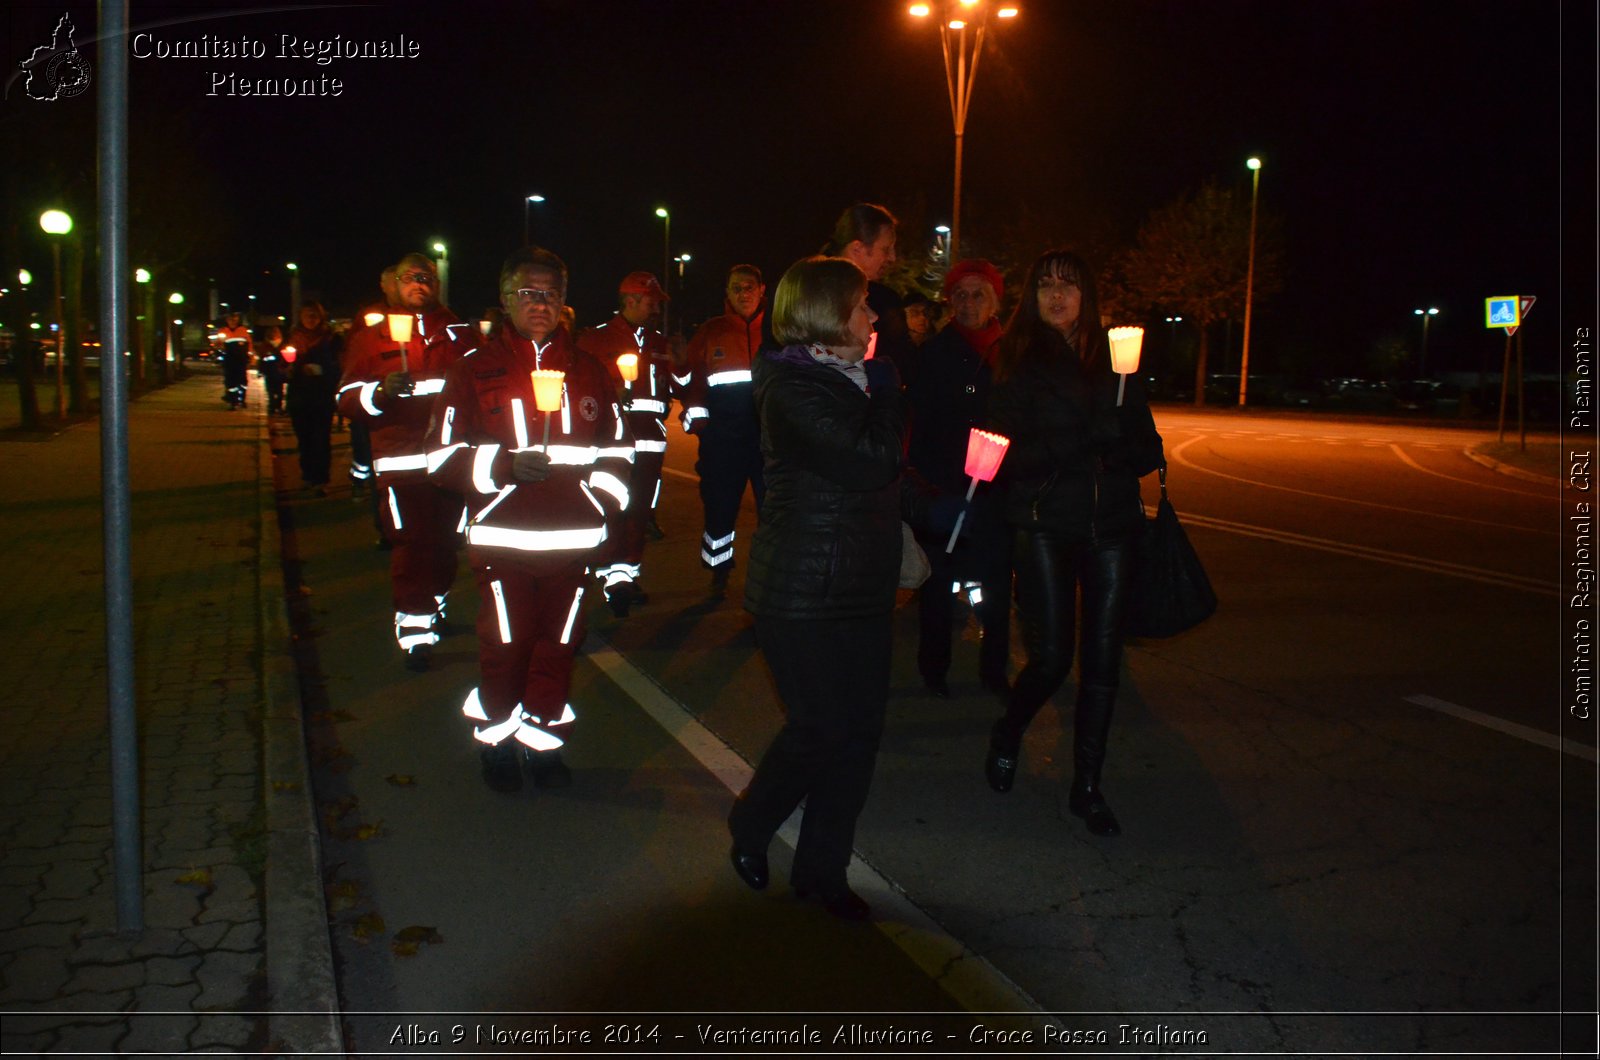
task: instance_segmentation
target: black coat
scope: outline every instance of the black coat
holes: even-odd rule
[[[753,540],[746,589],[746,608],[759,616],[787,619],[826,619],[887,615],[893,611],[901,558],[903,415],[898,380],[889,361],[869,361],[870,397],[836,368],[815,362],[802,346],[763,352],[753,370],[767,485],[760,523]]]
[[[1055,333],[1047,331],[1011,377],[995,384],[990,398],[990,428],[1012,440],[996,481],[1006,490],[1005,511],[1009,523],[1020,528],[1044,528],[1089,542],[1121,541],[1143,525],[1138,480],[1162,463],[1162,440],[1157,432],[1143,388],[1136,374],[1128,377],[1123,406],[1116,404],[1119,377],[1111,370],[1104,343],[1098,365],[1085,371],[1075,351]]]
[[[944,490],[964,492],[968,485],[965,464],[970,428],[986,426],[991,385],[991,371],[979,353],[953,326],[947,326],[918,349],[916,374],[908,382],[905,390],[909,413],[908,463],[928,482]]]

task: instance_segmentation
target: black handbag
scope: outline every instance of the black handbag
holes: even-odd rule
[[[1201,561],[1189,541],[1168,498],[1166,479],[1167,467],[1164,461],[1159,470],[1161,495],[1155,517],[1146,521],[1140,540],[1128,611],[1127,633],[1134,637],[1157,638],[1174,636],[1200,624],[1215,612],[1218,601]]]

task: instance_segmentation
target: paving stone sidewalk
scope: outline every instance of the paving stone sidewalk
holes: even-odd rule
[[[129,405],[133,577],[145,929],[134,935],[118,934],[113,873],[98,420],[43,439],[0,434],[0,544],[8,570],[0,636],[7,649],[0,705],[0,979],[1,1047],[7,1052],[313,1052],[274,1014],[288,993],[269,981],[269,955],[316,948],[284,933],[267,914],[288,899],[316,897],[316,874],[267,886],[285,866],[268,867],[288,840],[290,869],[316,856],[295,833],[312,834],[306,795],[292,768],[303,763],[297,704],[273,660],[284,653],[275,527],[261,472],[267,458],[259,386],[243,413],[223,409],[218,375],[204,372]],[[324,1010],[316,1027],[336,1048],[335,1019]],[[316,996],[293,997],[296,1007],[316,1009]]]

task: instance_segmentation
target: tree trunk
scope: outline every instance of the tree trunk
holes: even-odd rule
[[[1206,388],[1208,349],[1208,324],[1204,322],[1197,322],[1198,343],[1196,361],[1195,390],[1193,404],[1197,407],[1204,406],[1206,398]]]
[[[39,431],[42,427],[41,418],[35,382],[39,355],[39,346],[25,327],[14,340],[12,362],[13,371],[17,381],[20,410],[20,427],[27,431]],[[22,319],[28,319],[25,312]]]

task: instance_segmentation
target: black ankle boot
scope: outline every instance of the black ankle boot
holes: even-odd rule
[[[1092,785],[1079,779],[1074,781],[1069,794],[1069,811],[1084,820],[1088,831],[1098,836],[1110,837],[1120,835],[1121,831],[1120,825],[1104,798],[1097,782]]]
[[[1075,777],[1069,795],[1069,812],[1085,820],[1089,832],[1101,836],[1120,835],[1121,828],[1105,799],[1101,787],[1101,775],[1117,688],[1113,685],[1096,685],[1086,684],[1079,687],[1075,713],[1074,736]]]
[[[992,728],[990,742],[985,761],[985,774],[990,787],[998,793],[1007,793],[1012,789],[1018,765],[1020,752],[1020,740],[1012,736],[1003,716]]]

